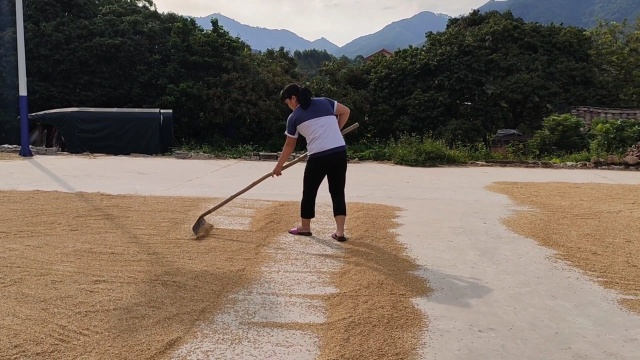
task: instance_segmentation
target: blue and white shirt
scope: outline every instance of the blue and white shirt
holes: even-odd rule
[[[324,97],[318,98],[313,98],[311,104],[307,110],[298,107],[288,116],[285,134],[296,139],[300,135],[304,136],[307,142],[307,146],[309,157],[327,154],[347,149],[346,145],[338,124],[336,113],[337,101]]]

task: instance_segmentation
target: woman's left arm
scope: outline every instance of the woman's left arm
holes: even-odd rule
[[[347,122],[349,118],[350,114],[350,109],[346,106],[340,103],[337,103],[336,108],[336,114],[338,122],[339,128],[342,129]]]

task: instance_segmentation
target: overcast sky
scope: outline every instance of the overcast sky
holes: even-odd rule
[[[205,16],[214,13],[219,13],[244,24],[274,29],[287,29],[310,41],[323,37],[340,46],[360,36],[376,32],[391,22],[410,17],[424,10],[455,16],[465,14],[489,1],[486,0],[316,0],[172,0],[153,0],[159,12],[174,12],[182,15],[195,16]]]

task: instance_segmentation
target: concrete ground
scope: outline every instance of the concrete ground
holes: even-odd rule
[[[558,182],[640,183],[640,173],[590,170],[523,169],[511,168],[458,168],[422,169],[376,164],[350,164],[347,182],[348,201],[387,204],[403,207],[399,240],[407,245],[410,254],[421,267],[421,272],[435,290],[434,296],[415,300],[417,306],[429,315],[430,327],[424,336],[423,358],[442,360],[457,359],[640,359],[640,317],[625,312],[616,303],[617,295],[604,290],[574,270],[550,259],[552,252],[539,246],[532,240],[512,234],[499,221],[515,209],[507,197],[484,190],[485,186],[495,181]],[[0,162],[0,190],[51,190],[101,192],[117,194],[141,194],[227,197],[271,170],[275,163],[267,162],[177,160],[164,158],[86,157],[37,157],[26,160]],[[304,163],[284,171],[283,177],[267,180],[240,197],[267,200],[299,200]],[[318,202],[329,202],[328,192],[324,183]],[[301,344],[315,345],[313,339],[301,339]],[[308,348],[308,355],[311,359],[316,350]],[[225,326],[232,322],[227,316]]]

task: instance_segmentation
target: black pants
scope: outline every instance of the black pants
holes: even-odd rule
[[[315,208],[317,192],[326,175],[333,206],[333,216],[346,215],[346,206],[345,193],[347,162],[347,153],[345,149],[344,151],[308,158],[305,167],[303,183],[303,194],[301,204],[301,218],[306,219],[313,219],[315,216]]]

